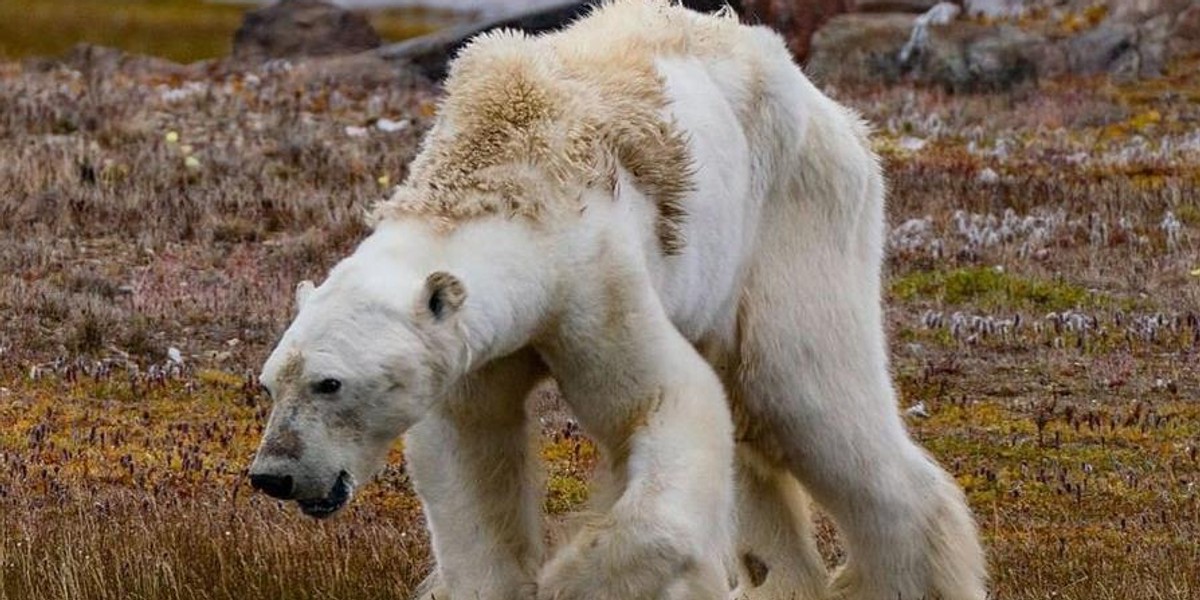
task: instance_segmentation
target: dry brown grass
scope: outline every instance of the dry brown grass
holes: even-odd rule
[[[426,569],[427,550],[418,507],[399,460],[341,518],[318,524],[250,492],[242,479],[268,407],[252,376],[288,318],[293,282],[319,276],[365,232],[356,215],[385,192],[378,178],[401,179],[432,108],[432,91],[402,78],[327,77],[319,67],[273,68],[255,73],[185,72],[133,61],[118,69],[0,67],[0,379],[0,600],[143,598],[402,598]],[[892,181],[888,311],[894,367],[904,407],[922,403],[929,418],[910,417],[915,434],[952,470],[967,491],[988,544],[996,598],[1183,599],[1200,597],[1200,457],[1200,360],[1198,252],[1200,151],[1197,71],[1184,67],[1161,83],[1119,89],[1099,80],[1049,84],[997,96],[953,96],[910,88],[837,90],[876,122]],[[548,425],[544,452],[552,473],[546,507],[556,513],[579,506],[595,452],[555,416]],[[388,134],[370,126],[377,119],[410,120],[410,129]],[[839,557],[833,530],[823,521],[823,544],[831,560]],[[165,358],[169,346],[183,351],[182,367]]]

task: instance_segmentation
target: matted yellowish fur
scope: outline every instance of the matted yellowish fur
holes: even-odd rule
[[[560,33],[536,38],[512,31],[485,34],[472,41],[452,64],[438,118],[411,167],[410,175],[390,199],[375,207],[374,220],[416,215],[431,218],[449,230],[463,220],[492,215],[537,220],[547,211],[582,208],[581,193],[590,186],[614,190],[618,166],[628,172],[636,186],[655,202],[659,214],[657,232],[663,252],[677,254],[684,245],[681,224],[686,215],[685,196],[692,188],[692,159],[686,137],[666,115],[665,86],[654,65],[657,59],[671,57],[713,57],[731,53],[730,35],[718,35],[717,29],[737,27],[736,19],[702,19],[664,3],[621,0],[598,7],[592,16]],[[655,22],[653,27],[613,27],[613,22]]]

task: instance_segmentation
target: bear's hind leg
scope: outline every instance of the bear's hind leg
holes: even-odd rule
[[[789,270],[781,273],[759,268],[754,274],[744,300],[741,314],[739,377],[751,415],[794,474],[836,522],[847,550],[847,562],[833,580],[829,597],[841,600],[984,600],[985,564],[973,520],[957,483],[910,439],[899,416],[887,369],[876,296],[851,274],[832,274],[819,268],[800,268],[789,260]],[[758,285],[764,282],[792,282],[794,289]]]
[[[735,428],[737,535],[734,567],[738,576],[736,600],[818,600],[824,597],[829,573],[816,546],[808,495],[782,461],[779,450],[763,427],[764,416],[749,412],[762,403],[746,402],[746,395],[751,392],[736,375],[740,371],[735,343],[736,317],[731,319],[727,332],[703,340],[698,347],[722,377],[728,394]]]
[[[759,452],[750,442],[740,441],[737,448],[737,490],[739,586],[739,600],[818,600],[823,597],[829,575],[813,539],[809,500],[791,473]]]

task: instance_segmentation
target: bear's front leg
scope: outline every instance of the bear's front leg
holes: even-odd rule
[[[588,524],[555,557],[544,569],[539,579],[539,600],[715,600],[729,597],[729,588],[721,565],[699,558],[705,555],[702,544],[683,542],[689,536],[685,529],[655,520],[644,520],[626,514],[619,508],[594,522]]]
[[[526,351],[493,362],[460,383],[448,399],[407,433],[405,450],[408,467],[424,507],[437,566],[416,595],[417,600],[533,600],[535,596],[535,578],[542,561],[542,541],[540,529],[540,487],[537,483],[537,453],[532,449],[525,409],[525,397],[544,374],[545,368],[532,352]]]
[[[600,494],[593,508],[599,512],[543,569],[538,579],[539,600],[713,600],[729,598],[728,567],[733,535],[732,426],[723,391],[715,372],[664,318],[645,320],[620,329],[625,339],[601,339],[578,349],[559,345],[543,350],[565,396],[586,431],[597,441],[612,472],[614,489]]]

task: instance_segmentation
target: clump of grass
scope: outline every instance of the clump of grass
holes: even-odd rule
[[[928,399],[932,418],[913,423],[917,436],[951,468],[967,493],[988,543],[996,581],[992,594],[1005,598],[1040,598],[1044,592],[1030,589],[1029,576],[1050,587],[1072,582],[1067,598],[1118,598],[1113,582],[1102,574],[1118,565],[1125,577],[1125,594],[1132,598],[1186,598],[1200,587],[1200,574],[1190,567],[1197,557],[1194,541],[1200,534],[1196,520],[1187,515],[1195,506],[1195,481],[1200,475],[1200,465],[1190,449],[1200,437],[1195,406],[1186,402],[1140,402],[1110,407],[1051,400],[1022,405],[1004,400]]]
[[[598,459],[596,448],[584,437],[580,435],[574,426],[569,424],[561,431],[554,432],[543,445],[541,454],[551,470],[547,482],[547,492],[544,503],[545,510],[552,514],[559,514],[583,508],[590,495],[586,479],[595,466]]]
[[[363,595],[390,597],[407,593],[424,574],[425,538],[414,501],[390,502],[389,497],[411,499],[411,488],[388,474],[339,520],[317,524],[278,503],[252,493],[243,474],[256,443],[265,411],[257,385],[247,376],[209,370],[193,371],[162,363],[135,371],[114,363],[70,363],[46,367],[32,381],[6,376],[18,401],[0,402],[0,416],[6,424],[0,443],[0,599],[237,598],[324,598]]]
[[[1200,204],[1193,202],[1180,204],[1176,209],[1176,215],[1183,223],[1192,227],[1200,227]]]
[[[1024,308],[1048,311],[1058,311],[1104,304],[1106,299],[1079,286],[1061,281],[1047,281],[1015,275],[993,267],[971,267],[944,271],[916,271],[894,279],[889,287],[891,298],[902,301],[932,301],[954,306],[971,304],[990,309],[1001,307]]]
[[[16,600],[25,598],[108,600],[135,598],[190,598],[208,600],[256,598],[310,599],[348,597],[401,598],[421,580],[426,551],[419,521],[356,515],[326,524],[304,522],[296,515],[288,515],[270,502],[208,495],[198,498],[169,498],[161,495],[117,492],[93,495],[74,504],[36,508],[35,514],[19,518],[10,513],[0,517],[0,562],[0,598]]]

